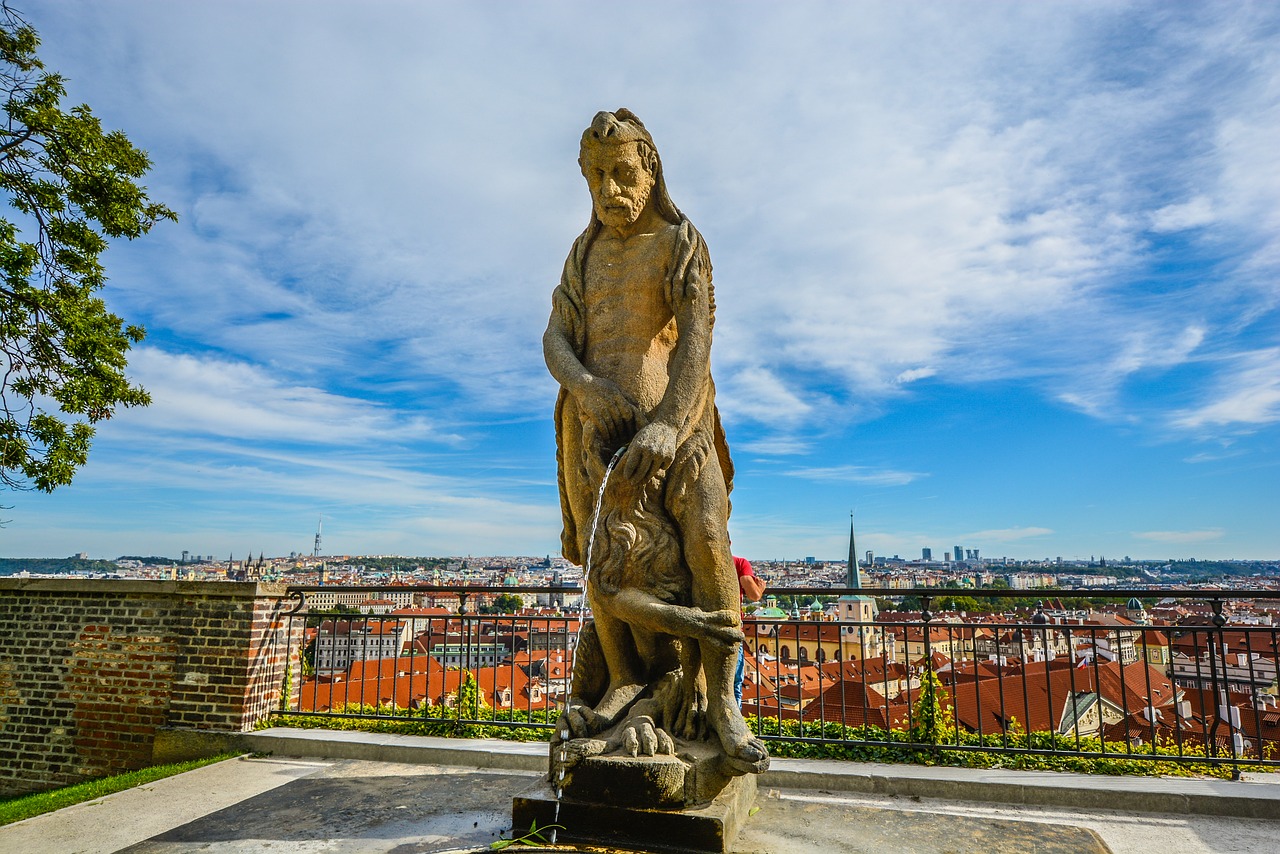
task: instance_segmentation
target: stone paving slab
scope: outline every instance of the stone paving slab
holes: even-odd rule
[[[177,854],[197,850],[207,852],[295,852],[419,854],[444,850],[481,851],[510,830],[511,793],[529,785],[528,774],[345,760],[317,774],[271,790],[127,848],[121,854]],[[849,852],[853,854],[935,854],[1113,854],[1091,829],[1062,824],[905,811],[875,806],[765,798],[747,831],[728,850],[737,854],[795,854],[799,852]]]
[[[541,773],[359,760],[298,761],[272,757],[229,761],[0,829],[0,852],[98,854],[120,851],[143,854],[271,852],[275,854],[417,854],[421,852],[480,851],[509,830],[513,795],[537,783]],[[801,789],[762,789],[751,817],[733,845],[733,854],[822,854],[838,852],[889,854],[975,854],[979,852],[1050,852],[1058,841],[1080,846],[1076,851],[1130,854],[1271,854],[1280,835],[1276,821],[1044,807]],[[1087,847],[1100,839],[1105,849]]]
[[[231,759],[35,817],[0,828],[0,852],[57,852],[61,854],[110,854],[148,837],[179,827],[212,812],[232,806],[330,767],[332,763],[271,758],[254,760]]]
[[[185,854],[189,852],[323,852],[333,854],[413,854],[465,847],[485,849],[510,827],[512,796],[538,779],[531,774],[356,760],[344,760],[317,774],[264,793],[123,849],[121,854]]]
[[[1009,854],[1114,854],[1097,833],[1089,828],[1067,824],[976,816],[951,815],[836,802],[812,802],[776,799],[765,801],[746,832],[739,837],[734,851],[742,854],[784,854],[801,851],[858,854]]]

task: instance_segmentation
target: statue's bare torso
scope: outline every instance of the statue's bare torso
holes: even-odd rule
[[[667,303],[666,284],[677,228],[666,223],[659,231],[634,235],[627,240],[604,234],[597,237],[589,251],[585,271],[586,331],[583,364],[594,375],[613,380],[636,407],[649,416],[661,402],[668,386],[670,365],[677,343],[676,318]]]

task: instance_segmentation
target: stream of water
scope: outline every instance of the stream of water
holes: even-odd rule
[[[627,448],[625,444],[614,453],[605,470],[597,496],[589,533],[586,557],[583,569],[583,593],[579,603],[577,625],[574,642],[567,658],[568,675],[565,684],[564,705],[562,709],[562,715],[567,712],[573,689],[574,665],[583,622],[586,602],[587,581],[591,570],[595,537],[605,491],[611,474]],[[565,763],[567,759],[567,744],[571,734],[568,729],[562,729],[559,734],[561,748],[556,778],[552,782],[556,801],[550,839],[552,845],[556,845],[557,829],[554,825],[558,823],[565,776]]]

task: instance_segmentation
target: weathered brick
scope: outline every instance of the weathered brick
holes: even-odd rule
[[[228,730],[248,730],[276,704],[286,665],[285,657],[262,653],[273,644],[298,649],[302,624],[280,621],[282,589],[262,586],[161,582],[0,579],[0,784],[0,796],[32,791],[148,764],[155,731],[160,726],[191,726]]]

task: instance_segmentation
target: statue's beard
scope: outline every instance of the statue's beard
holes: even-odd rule
[[[630,225],[636,221],[644,210],[651,195],[651,187],[637,188],[633,195],[619,194],[601,201],[597,206],[597,216],[604,225],[614,228],[624,227]]]

